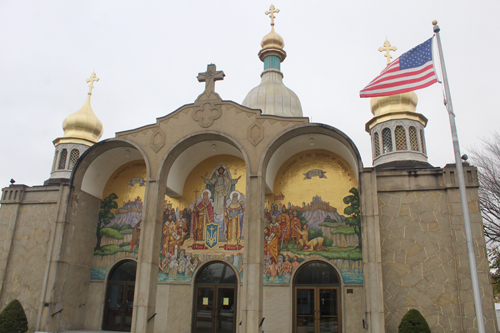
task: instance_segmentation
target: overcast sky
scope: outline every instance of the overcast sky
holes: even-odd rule
[[[92,99],[92,108],[105,127],[102,139],[114,137],[116,132],[146,125],[188,103],[192,103],[205,87],[196,80],[197,73],[206,71],[207,64],[213,63],[226,74],[225,80],[216,82],[216,90],[223,99],[241,103],[249,91],[259,83],[263,65],[257,55],[262,37],[270,31],[270,20],[264,13],[273,3],[280,11],[276,19],[276,31],[284,38],[287,57],[281,67],[285,84],[299,96],[304,115],[312,120],[334,126],[350,136],[361,152],[364,166],[372,166],[370,138],[363,128],[371,118],[369,99],[359,99],[359,93],[386,65],[384,56],[378,50],[386,38],[397,47],[396,57],[433,36],[431,20],[439,21],[462,153],[466,153],[497,129],[500,117],[495,100],[499,90],[499,1],[273,1],[233,1],[215,0],[193,1],[129,1],[125,0],[45,1],[1,0],[0,5],[0,187],[8,186],[12,177],[19,184],[38,185],[49,178],[54,151],[52,140],[63,135],[62,121],[84,104],[88,89],[85,81],[95,69],[100,81],[96,83]],[[416,110],[429,118],[426,134],[429,162],[437,167],[454,161],[448,116],[442,102],[442,86],[436,84],[416,92],[420,100]]]

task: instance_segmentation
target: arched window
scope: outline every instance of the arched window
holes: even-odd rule
[[[417,132],[415,127],[414,126],[410,126],[409,129],[409,135],[411,150],[415,151],[419,151],[418,146]]]
[[[393,152],[392,143],[392,137],[391,130],[388,128],[384,128],[382,132],[383,148],[383,153]]]
[[[67,155],[67,151],[66,149],[62,149],[60,155],[58,166],[58,170],[64,169],[66,164]]]
[[[54,171],[56,167],[57,163],[57,159],[59,154],[57,153],[59,153],[56,149],[54,158],[53,162],[52,171]]]
[[[107,283],[107,291],[106,295],[103,328],[108,330],[131,331],[132,314],[134,301],[135,282],[136,278],[137,263],[132,260],[127,260],[118,263],[112,270],[109,275]]]
[[[395,136],[396,146],[396,150],[407,150],[407,146],[406,133],[404,127],[400,125],[397,125],[395,129]]]
[[[195,278],[195,314],[193,317],[193,326],[196,332],[236,332],[236,313],[237,295],[236,291],[238,279],[234,270],[227,264],[223,262],[214,262],[202,268]]]
[[[424,131],[422,130],[420,130],[420,138],[422,150],[423,153],[426,154],[425,142],[424,135]]]
[[[378,132],[375,132],[374,137],[374,142],[375,156],[379,156],[380,154],[380,143],[379,136]]]
[[[78,149],[75,149],[71,150],[70,156],[68,169],[71,170],[72,170],[76,163],[80,155],[80,153]]]
[[[294,292],[295,296],[294,309],[294,332],[342,332],[341,325],[341,306],[340,279],[335,269],[329,264],[319,261],[313,261],[300,267],[299,271],[296,273],[294,281]]]

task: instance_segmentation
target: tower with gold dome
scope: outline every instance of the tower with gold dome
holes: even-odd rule
[[[99,141],[103,132],[103,126],[101,122],[94,113],[91,107],[91,101],[92,91],[94,87],[94,83],[100,80],[93,71],[90,78],[85,81],[90,84],[87,98],[83,106],[76,112],[67,117],[63,122],[64,136],[54,140],[53,143],[56,148],[52,167],[50,179],[69,179],[72,171],[79,157],[90,147]]]
[[[89,105],[96,74],[88,80],[90,91],[83,107],[63,121],[64,136],[53,141],[57,149],[51,178],[41,187],[13,184],[2,189],[0,200],[0,309],[16,298],[26,310],[30,332],[127,331],[138,333],[194,332],[263,333],[333,332],[337,333],[364,332],[372,333],[395,332],[408,310],[419,310],[433,332],[475,332],[475,319],[470,301],[472,297],[455,166],[433,167],[427,161],[424,131],[428,119],[416,112],[418,98],[414,92],[371,99],[372,118],[366,125],[373,146],[373,164],[364,165],[354,141],[339,129],[327,124],[311,123],[303,114],[298,96],[284,85],[281,64],[286,58],[283,39],[274,31],[276,9],[271,5],[271,31],[262,41],[259,57],[264,64],[261,83],[249,92],[242,105],[222,98],[215,90],[228,74],[210,63],[196,78],[204,84],[197,99],[153,120],[149,125],[125,130],[99,142],[103,127]],[[471,166],[464,167],[488,333],[497,331],[479,204],[477,170]]]

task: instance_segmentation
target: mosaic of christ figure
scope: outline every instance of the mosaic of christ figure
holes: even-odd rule
[[[206,185],[206,189],[210,190],[212,194],[211,198],[214,204],[214,213],[219,216],[223,216],[224,212],[224,206],[227,199],[229,199],[229,194],[235,190],[235,186],[241,177],[241,176],[232,180],[230,172],[226,165],[225,166],[222,162],[212,173],[210,178],[206,178],[201,176],[204,181]]]

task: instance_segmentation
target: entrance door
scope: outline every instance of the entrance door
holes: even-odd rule
[[[236,291],[237,279],[235,273],[231,267],[224,263],[220,262],[215,263],[205,266],[196,277],[193,322],[193,332],[198,333],[204,332],[217,333],[225,333],[236,332]]]
[[[295,309],[294,332],[299,333],[336,333],[341,332],[340,301],[340,288],[334,285],[339,285],[337,273],[331,266],[321,262],[313,262],[301,267],[295,278]]]
[[[105,311],[104,316],[103,329],[121,331],[130,331],[131,327],[135,285],[136,265],[136,261],[123,261],[113,269],[108,280],[105,304]]]

